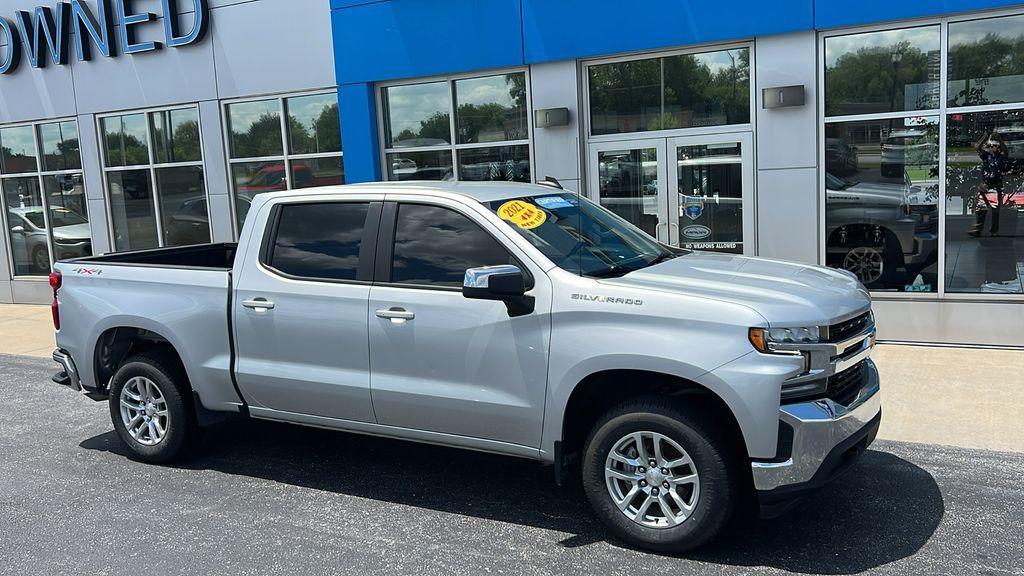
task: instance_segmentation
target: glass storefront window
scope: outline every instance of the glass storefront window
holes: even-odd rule
[[[948,75],[947,94],[949,106],[960,106],[997,104],[1024,101],[1024,15],[1008,17],[950,23],[948,31]]]
[[[939,152],[938,116],[925,116],[826,124],[825,132],[826,265],[854,272],[865,286],[876,291],[936,292],[938,288],[938,230]]]
[[[508,74],[496,76],[458,80],[454,84],[455,101],[457,102],[456,117],[457,141],[461,144],[523,140],[528,138],[528,114],[526,98],[525,74]]]
[[[385,121],[385,147],[390,148],[417,147],[450,144],[451,138],[450,97],[449,88],[445,81],[387,87],[382,90],[382,98]]]
[[[279,97],[252,102],[228,103],[226,107],[232,144],[230,164],[230,175],[234,200],[237,230],[241,230],[254,197],[260,193],[320,186],[345,184],[340,119],[337,92]],[[287,129],[282,133],[279,122],[283,114],[287,121]],[[277,118],[278,126],[275,130],[270,125],[270,117]]]
[[[40,125],[39,128],[42,151],[44,171],[59,171],[81,169],[80,145],[76,121],[67,121]]]
[[[656,238],[658,219],[659,194],[658,183],[658,150],[654,148],[636,148],[630,149],[603,151],[598,153],[598,193],[601,205],[639,228],[651,236]]]
[[[105,145],[105,167],[118,167],[144,165],[149,163],[148,133],[145,114],[131,114],[133,115],[114,116],[100,119],[101,128]]]
[[[831,116],[934,109],[939,107],[941,63],[939,26],[918,27],[829,37],[825,39],[825,115]]]
[[[0,129],[0,167],[0,171],[4,174],[16,174],[36,172],[38,168],[34,132],[32,126],[20,126]]]
[[[947,292],[1010,294],[1024,294],[1024,110],[949,114],[947,118],[945,250],[945,279]]]
[[[202,161],[201,141],[199,131],[199,121],[198,108],[186,108],[159,112],[152,114],[154,150],[157,164],[161,164]]]
[[[0,199],[9,244],[13,276],[44,276],[50,272],[53,260],[89,256],[92,252],[91,232],[85,198],[79,148],[77,124],[72,120],[0,128],[0,186],[3,192]]]
[[[111,213],[111,226],[115,250],[120,251],[210,242],[211,238],[204,174],[201,132],[198,108],[191,106],[172,109],[100,118],[101,136],[108,145],[105,152],[114,156],[105,158],[105,176]],[[131,142],[131,147],[111,148],[110,142]],[[135,150],[135,157],[124,151],[129,148]],[[153,158],[148,158],[151,149]]]
[[[445,180],[530,182],[532,178],[530,152],[530,112],[528,100],[528,81],[525,71],[477,77],[383,87],[381,91],[385,170],[388,180]],[[452,105],[456,116],[451,118]]]
[[[228,127],[230,138],[230,154],[232,158],[254,158],[281,155],[284,151],[281,126],[281,104],[277,98],[257,101],[236,103],[227,105]]]
[[[750,123],[750,54],[748,48],[743,48],[591,65],[587,67],[591,134],[598,135],[745,123]]]
[[[310,154],[330,152],[340,152],[342,148],[338,102],[337,96],[333,94],[315,95],[290,98],[286,100],[290,138],[290,154]]]
[[[682,247],[695,249],[709,247],[717,251],[743,254],[743,161],[741,143],[733,143],[681,146],[676,148],[676,175],[680,201],[679,213],[676,217],[681,236],[680,243]]]

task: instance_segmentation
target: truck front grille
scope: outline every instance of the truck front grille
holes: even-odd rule
[[[828,337],[827,341],[832,343],[841,342],[864,331],[870,323],[870,312],[866,312],[853,318],[829,326]]]
[[[796,384],[791,386],[783,385],[782,392],[782,404],[789,404],[823,399],[827,398],[843,406],[847,406],[854,400],[861,389],[868,375],[866,359],[845,370],[832,376],[818,380]]]

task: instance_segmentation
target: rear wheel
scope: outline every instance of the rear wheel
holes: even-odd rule
[[[109,401],[111,417],[115,430],[132,457],[142,461],[155,463],[171,461],[181,453],[195,432],[196,424],[186,377],[171,359],[157,355],[139,355],[128,360],[116,372],[111,382]]]
[[[583,462],[583,483],[588,499],[598,516],[616,536],[638,547],[667,552],[680,552],[697,547],[715,537],[732,517],[738,501],[738,475],[730,460],[729,444],[725,437],[701,419],[664,399],[628,401],[605,414],[594,427],[587,440]]]

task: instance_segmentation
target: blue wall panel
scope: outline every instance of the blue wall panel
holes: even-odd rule
[[[770,2],[761,0],[647,0],[628,2],[621,0],[523,0],[525,57],[528,63],[534,63],[716,41],[728,40],[811,29],[813,24],[812,0],[777,0]],[[857,4],[843,3],[849,9]]]
[[[375,101],[373,85],[369,83],[343,85],[338,88],[344,157],[345,177],[347,183],[367,182],[381,180],[381,174]]]
[[[523,64],[521,0],[390,0],[383,2],[353,5],[332,10],[335,58],[338,84],[386,80],[519,65]],[[334,0],[343,3],[354,0]]]
[[[815,0],[815,29],[824,29],[912,18],[945,15],[960,12],[1015,6],[1020,6],[1020,1],[1002,0],[860,0],[856,2],[842,2],[835,0]]]

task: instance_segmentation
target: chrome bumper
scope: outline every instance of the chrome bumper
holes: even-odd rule
[[[880,387],[878,372],[873,362],[868,358],[867,365],[868,375],[863,386],[849,406],[843,406],[828,399],[785,405],[780,408],[780,420],[793,429],[792,450],[789,458],[780,462],[752,462],[752,472],[755,489],[762,492],[811,483],[825,462],[838,456],[834,453],[858,433],[871,432],[865,430],[879,415],[881,410]],[[864,437],[870,442],[874,435],[865,433]]]
[[[74,362],[69,354],[65,351],[61,349],[56,349],[52,354],[52,359],[63,367],[63,373],[58,374],[53,377],[53,381],[59,384],[67,386],[77,391],[83,391],[80,377]]]

